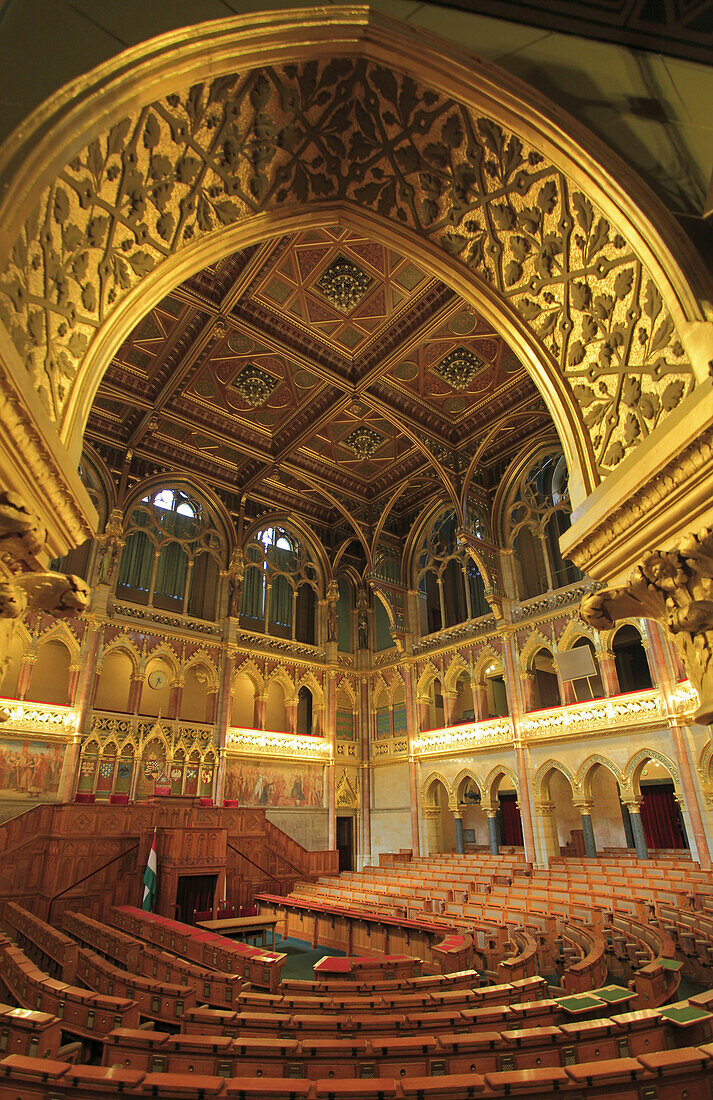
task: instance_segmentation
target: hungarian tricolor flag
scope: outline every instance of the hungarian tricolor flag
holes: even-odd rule
[[[155,828],[146,868],[143,876],[144,888],[144,892],[142,904],[142,909],[151,912],[153,911],[155,899],[157,891],[157,861],[156,838],[156,828]]]

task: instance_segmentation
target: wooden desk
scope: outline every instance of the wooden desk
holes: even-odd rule
[[[232,938],[249,938],[251,934],[256,935],[261,933],[262,947],[266,947],[266,935],[269,930],[272,936],[272,945],[273,951],[275,946],[275,925],[280,922],[280,918],[269,916],[247,917],[209,920],[197,922],[197,927],[214,933]]]

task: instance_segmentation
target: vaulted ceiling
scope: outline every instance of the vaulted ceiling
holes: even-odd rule
[[[116,472],[155,469],[190,472],[210,482],[219,491],[254,499],[269,507],[303,510],[327,525],[339,523],[338,503],[356,515],[377,514],[398,489],[395,516],[412,510],[433,488],[438,472],[434,456],[457,488],[481,439],[495,423],[499,430],[478,461],[477,481],[484,486],[523,443],[552,425],[530,376],[494,329],[449,288],[411,260],[337,225],[327,229],[306,229],[230,255],[185,282],[153,309],[119,349],[97,393],[85,434]]]

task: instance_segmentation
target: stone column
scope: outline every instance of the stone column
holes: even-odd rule
[[[285,720],[289,732],[294,733],[296,732],[297,724],[297,707],[298,703],[296,695],[290,698],[290,700],[285,702]]]
[[[499,855],[499,842],[496,815],[497,811],[494,809],[486,809],[488,825],[489,850],[491,855]]]
[[[371,858],[370,784],[371,772],[369,760],[370,742],[370,705],[368,681],[363,677],[360,682],[359,719],[359,740],[362,760],[361,769],[361,818],[363,835],[361,848],[362,856],[362,864]]]
[[[562,705],[567,706],[573,705],[577,702],[576,693],[573,681],[569,680],[562,680],[558,670],[557,675],[560,697]]]
[[[330,669],[326,677],[326,705],[325,714],[326,722],[325,737],[329,746],[329,761],[326,766],[327,772],[328,832],[328,848],[332,850],[336,849],[336,794],[335,785],[336,721],[337,669]]]
[[[36,659],[36,654],[26,654],[21,659],[17,688],[17,699],[24,701],[30,684],[32,673]]]
[[[169,692],[169,701],[167,718],[173,720],[180,718],[180,713],[184,684],[183,680],[177,680],[171,686]]]
[[[218,749],[218,758],[217,775],[214,781],[215,801],[216,805],[221,805],[224,798],[227,757],[226,751],[228,730],[231,710],[232,679],[234,667],[234,657],[233,653],[227,653],[224,658],[221,683],[219,689],[214,738]]]
[[[593,806],[592,801],[574,801],[575,808],[579,810],[582,826],[585,849],[585,855],[589,858],[596,858],[597,852],[591,813]]]
[[[489,710],[487,694],[487,689],[484,685],[476,684],[473,688],[473,696],[475,715],[476,721],[487,721],[489,718]]]
[[[83,645],[81,671],[76,685],[75,702],[77,713],[76,735],[72,743],[67,745],[58,792],[58,801],[63,802],[72,801],[76,784],[82,743],[88,734],[89,718],[93,701],[96,681],[96,666],[100,637],[100,629],[93,620],[88,626]]]
[[[263,693],[255,697],[254,706],[254,728],[260,730],[265,730],[266,726],[266,718],[267,696]]]
[[[598,658],[601,678],[604,691],[607,697],[613,697],[621,693],[615,659],[614,655],[612,651],[603,649]]]
[[[81,665],[70,665],[67,694],[67,702],[69,706],[74,706],[76,700],[77,692],[81,670]]]
[[[540,824],[544,846],[548,860],[560,857],[560,850],[554,804],[550,802],[542,802],[534,806],[535,815]]]
[[[405,695],[405,703],[407,730],[407,741],[409,768],[409,788],[411,812],[411,839],[413,856],[417,857],[420,853],[419,826],[419,793],[416,760],[414,749],[414,743],[416,732],[416,711],[414,699],[414,666],[409,662],[404,665]]]
[[[444,723],[446,727],[453,725],[457,698],[457,693],[453,691],[449,691],[443,690],[444,710]]]
[[[441,808],[425,807],[422,810],[425,828],[425,837],[428,850],[426,854],[431,855],[441,852],[443,847],[443,842],[441,824]]]
[[[640,799],[632,799],[625,802],[628,808],[631,825],[636,853],[638,858],[648,860],[649,856],[643,825],[640,814]]]
[[[418,728],[419,732],[426,732],[430,727],[430,700],[417,696],[416,703],[418,719]]]
[[[128,705],[128,712],[134,714],[138,714],[144,682],[144,675],[140,673],[132,677],[130,687]]]
[[[683,796],[682,814],[688,818],[692,835],[688,837],[692,858],[697,859],[703,869],[711,868],[711,851],[698,797],[698,786],[694,769],[691,764],[688,740],[683,727],[675,720],[671,697],[677,686],[677,670],[673,652],[663,629],[657,622],[646,620],[652,665],[656,670],[658,682],[667,703],[670,733],[680,780],[681,791]]]
[[[452,810],[455,824],[456,850],[457,854],[464,854],[464,838],[462,818],[462,813],[457,810]]]
[[[206,693],[206,710],[205,721],[212,724],[216,723],[218,710],[219,689],[214,689],[216,690]]]
[[[525,712],[529,712],[538,709],[539,704],[536,695],[535,673],[531,671],[525,671],[520,673],[520,681],[522,685],[524,708]]]
[[[520,735],[519,723],[521,718],[520,701],[517,689],[517,662],[512,634],[507,634],[504,639],[503,652],[504,672],[510,716],[513,728],[514,746],[516,755],[519,787],[518,794],[526,860],[537,863],[532,811],[531,779],[528,756]]]

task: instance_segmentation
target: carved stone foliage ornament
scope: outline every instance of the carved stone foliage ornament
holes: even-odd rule
[[[74,617],[88,608],[90,591],[86,582],[77,576],[43,571],[38,556],[44,549],[46,535],[38,520],[14,493],[0,493],[0,678],[4,673],[8,660],[8,653],[15,622],[31,610],[42,610],[56,617]],[[0,721],[7,717],[7,712],[0,711]]]
[[[612,469],[678,405],[694,384],[692,372],[657,286],[625,238],[576,184],[520,137],[409,77],[365,60],[340,57],[264,68],[191,86],[141,108],[92,141],[67,164],[26,223],[0,281],[0,313],[51,415],[61,422],[67,397],[93,336],[131,288],[160,263],[188,242],[259,213],[329,201],[345,202],[401,224],[458,259],[513,306],[570,384],[601,472]]]
[[[672,550],[647,554],[640,565],[633,571],[628,586],[595,592],[583,598],[580,612],[583,619],[597,629],[610,629],[616,620],[636,616],[655,619],[666,628],[676,645],[690,679],[698,693],[700,704],[694,718],[703,724],[713,722],[713,530],[705,529],[697,535],[688,535]]]

